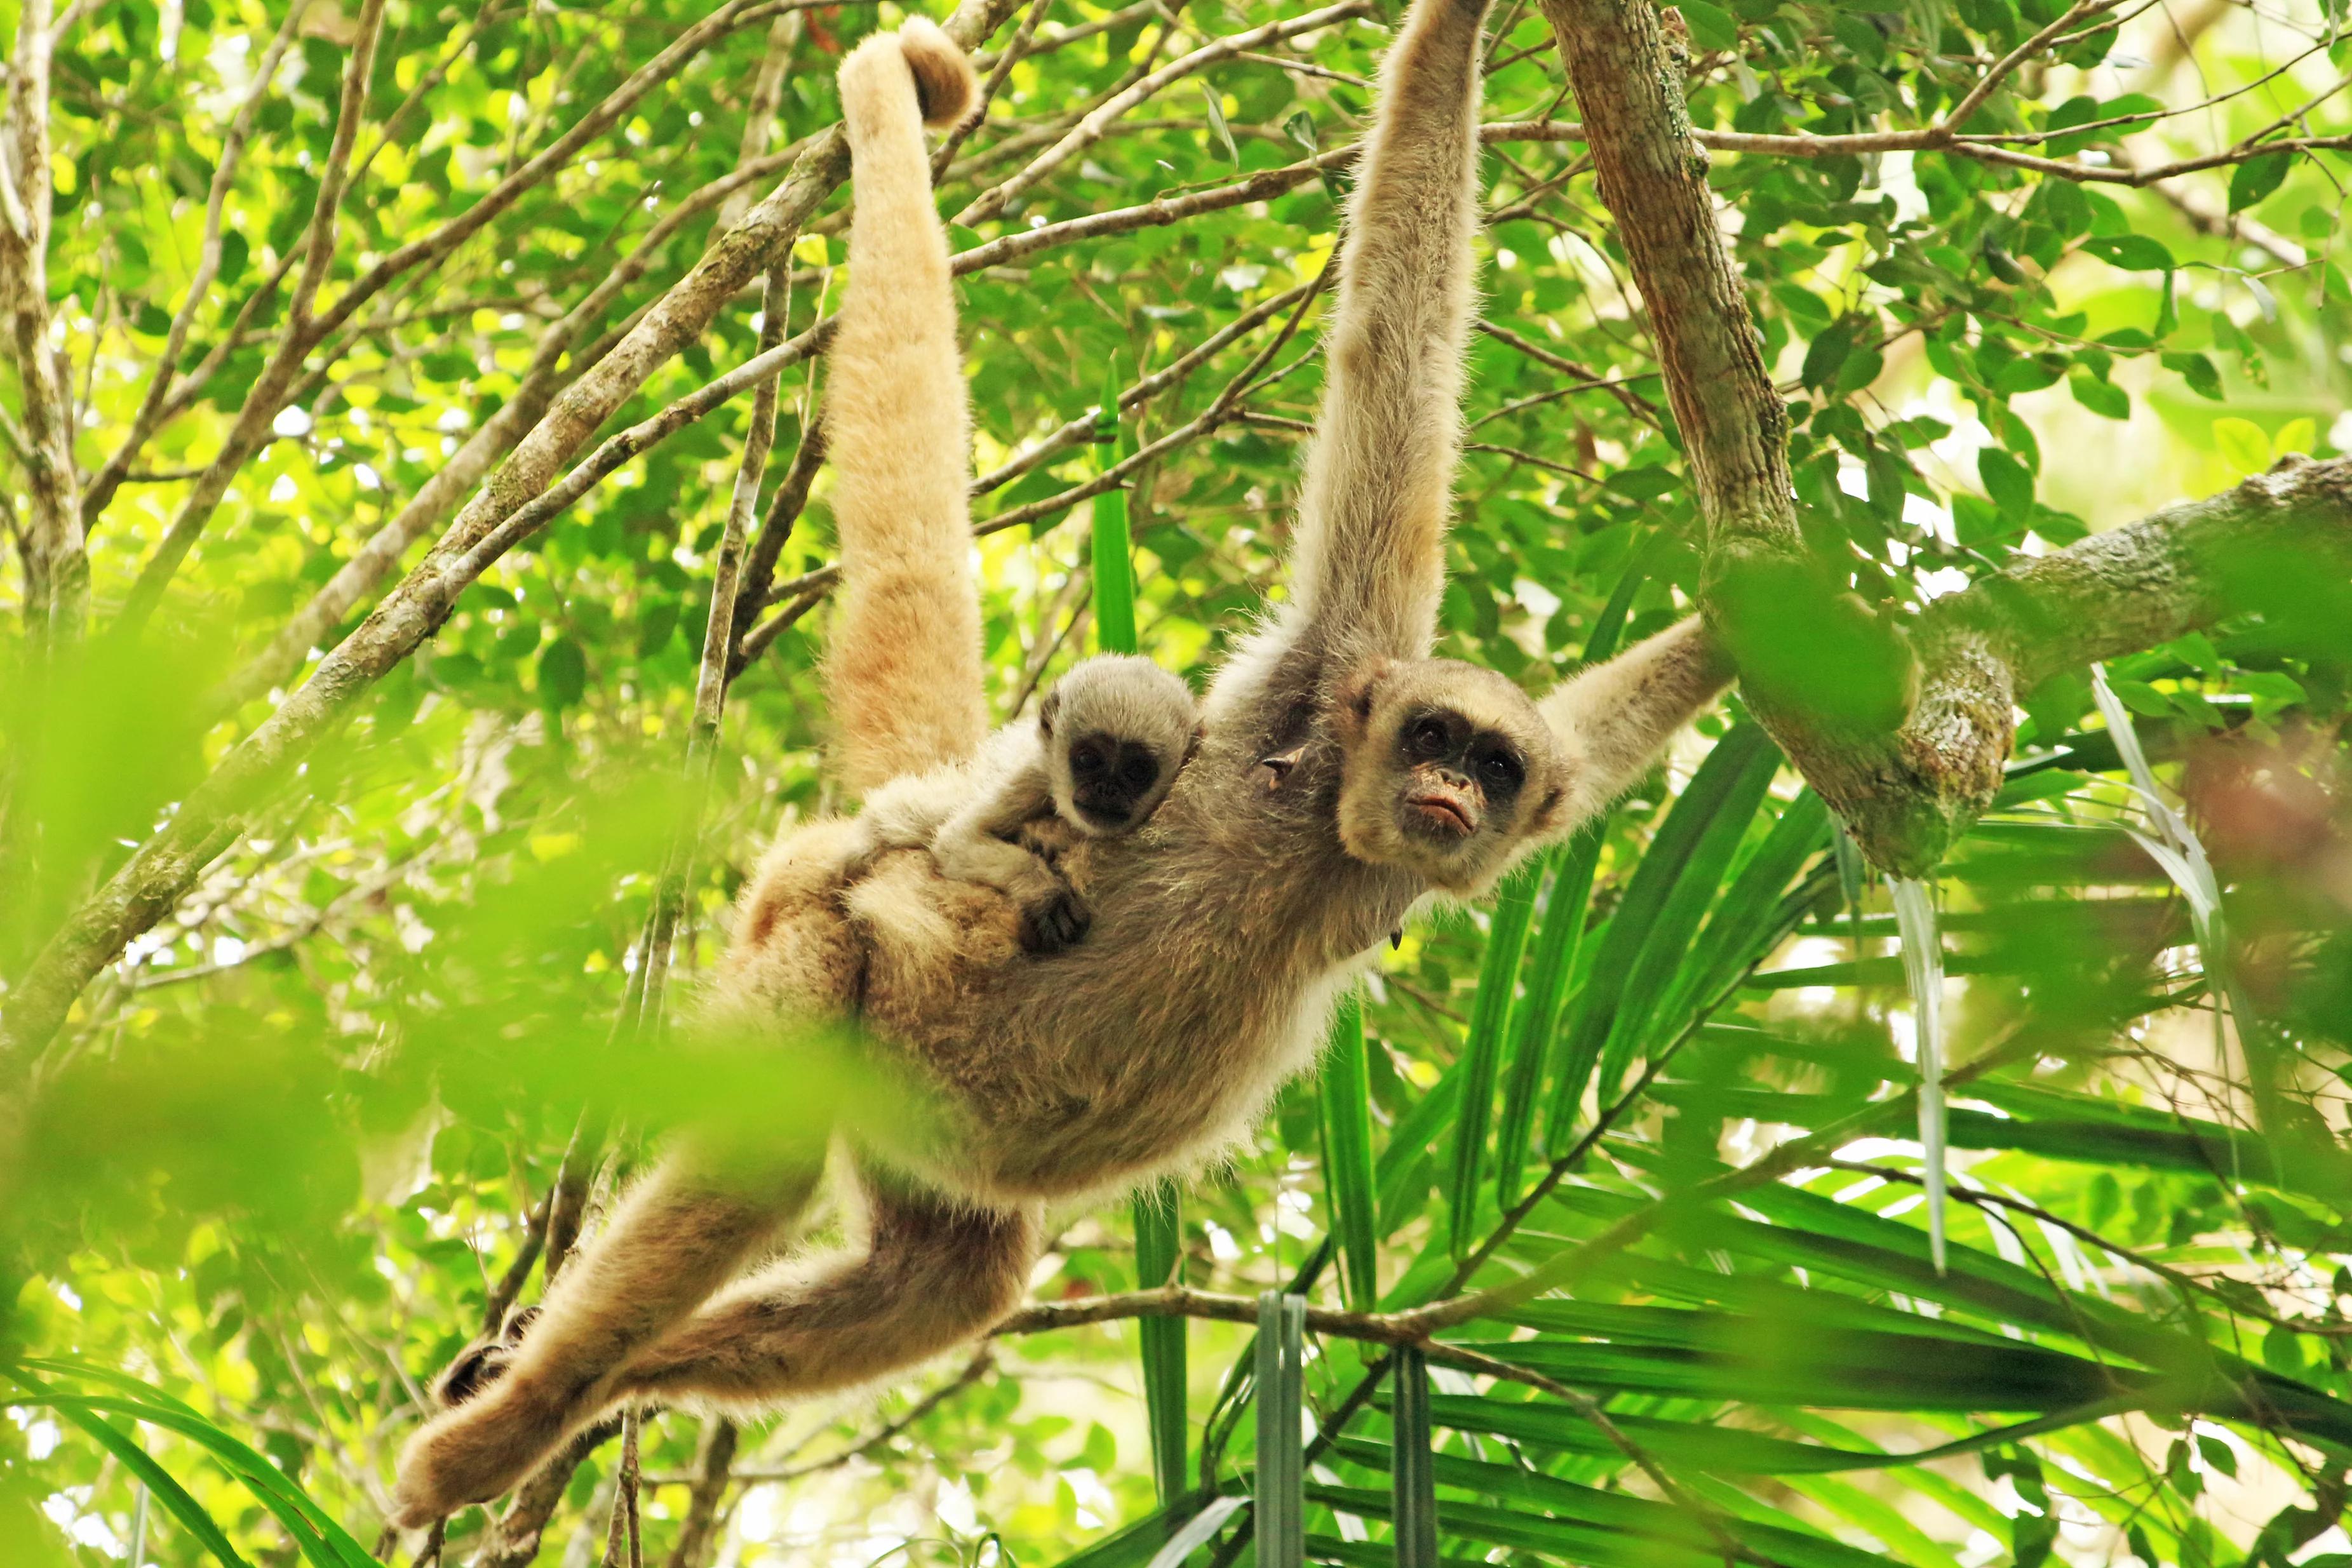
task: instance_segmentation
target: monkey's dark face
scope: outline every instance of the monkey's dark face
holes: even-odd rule
[[[1104,833],[1120,832],[1136,825],[1155,808],[1163,795],[1163,759],[1155,745],[1102,731],[1091,731],[1070,737],[1067,753],[1071,804],[1087,827]]]
[[[1477,893],[1507,866],[1518,844],[1554,825],[1565,801],[1566,768],[1550,731],[1522,693],[1504,677],[1453,660],[1381,664],[1351,683],[1342,695],[1338,724],[1345,750],[1339,829],[1344,848],[1360,860],[1410,867],[1449,892]]]
[[[1089,835],[1129,832],[1149,819],[1165,798],[1198,738],[1194,699],[1184,682],[1144,658],[1131,655],[1098,655],[1077,664],[1047,695],[1038,714],[1050,788],[1058,815]]]
[[[1449,849],[1470,840],[1491,813],[1510,813],[1526,782],[1527,762],[1512,738],[1499,730],[1479,727],[1467,716],[1449,706],[1433,704],[1403,714],[1395,747],[1396,763],[1405,781],[1401,799],[1400,824],[1408,833]]]

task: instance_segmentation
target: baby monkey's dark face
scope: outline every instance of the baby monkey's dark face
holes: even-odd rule
[[[1074,736],[1069,740],[1067,755],[1072,804],[1086,826],[1104,833],[1121,832],[1138,824],[1157,805],[1162,794],[1163,772],[1181,757],[1163,760],[1157,744],[1099,730]]]
[[[1339,807],[1339,837],[1349,853],[1363,861],[1410,867],[1449,893],[1478,893],[1508,864],[1517,845],[1556,825],[1566,796],[1567,767],[1549,727],[1517,686],[1495,673],[1445,659],[1381,664],[1360,675],[1343,693],[1336,719],[1345,752]]]
[[[1091,835],[1120,834],[1141,825],[1166,798],[1197,737],[1194,700],[1184,682],[1144,658],[1131,655],[1099,655],[1078,664],[1048,693],[1038,720],[1055,808],[1064,821]]]

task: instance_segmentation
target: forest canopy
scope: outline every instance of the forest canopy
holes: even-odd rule
[[[816,1038],[790,1053],[691,1027],[737,893],[775,831],[837,809],[818,664],[835,574],[822,403],[851,201],[833,70],[902,7],[803,0],[0,0],[0,1562],[140,1564],[1146,1563],[1190,1520],[1200,1562],[1862,1564],[2352,1564],[2352,783],[2344,720],[2352,695],[2352,19],[2342,0],[1499,0],[1487,20],[1480,293],[1441,647],[1539,689],[1647,633],[1704,612],[1743,678],[1623,802],[1475,905],[1433,908],[1398,934],[1245,1151],[1192,1186],[1061,1214],[1026,1307],[975,1348],[905,1384],[754,1422],[658,1411],[599,1424],[508,1501],[405,1537],[383,1529],[393,1458],[454,1353],[537,1295],[668,1128],[710,1118],[780,1138],[876,1090]],[[1197,684],[1281,588],[1343,207],[1396,5],[970,0],[947,25],[977,58],[985,109],[933,142],[973,399],[972,508],[995,716],[1023,718],[1075,659],[1127,642]],[[1297,1383],[1257,1377],[1262,1291],[1305,1297]],[[1304,1500],[1295,1539],[1257,1540],[1273,1493]]]

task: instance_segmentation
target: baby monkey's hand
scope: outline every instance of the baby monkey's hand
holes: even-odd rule
[[[1086,936],[1091,923],[1091,914],[1084,900],[1069,886],[1056,879],[1047,890],[1023,898],[1019,938],[1024,950],[1036,956],[1059,952],[1076,945]]]

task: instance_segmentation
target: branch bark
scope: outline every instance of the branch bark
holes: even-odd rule
[[[1708,624],[1738,661],[1748,705],[1877,866],[1901,876],[1926,875],[1997,795],[2012,744],[2014,703],[2042,681],[2092,660],[2147,647],[2262,602],[2271,585],[2247,565],[2299,557],[2337,563],[2352,558],[2352,462],[2293,459],[2229,492],[2020,564],[1931,606],[1910,628],[1897,628],[1842,592],[1828,566],[1811,560],[1800,534],[1786,456],[1787,419],[1717,229],[1706,162],[1681,101],[1681,73],[1644,0],[1543,0],[1574,84],[1603,200],[1614,215],[1648,318],[1708,535],[1701,596]]]
[[[36,649],[68,645],[79,640],[88,613],[89,566],[77,495],[70,394],[50,349],[47,253],[53,213],[48,110],[54,37],[49,0],[25,0],[17,23],[4,146],[0,148],[0,315],[6,317],[6,345],[19,379],[28,518],[21,539],[26,582],[25,618]]]

